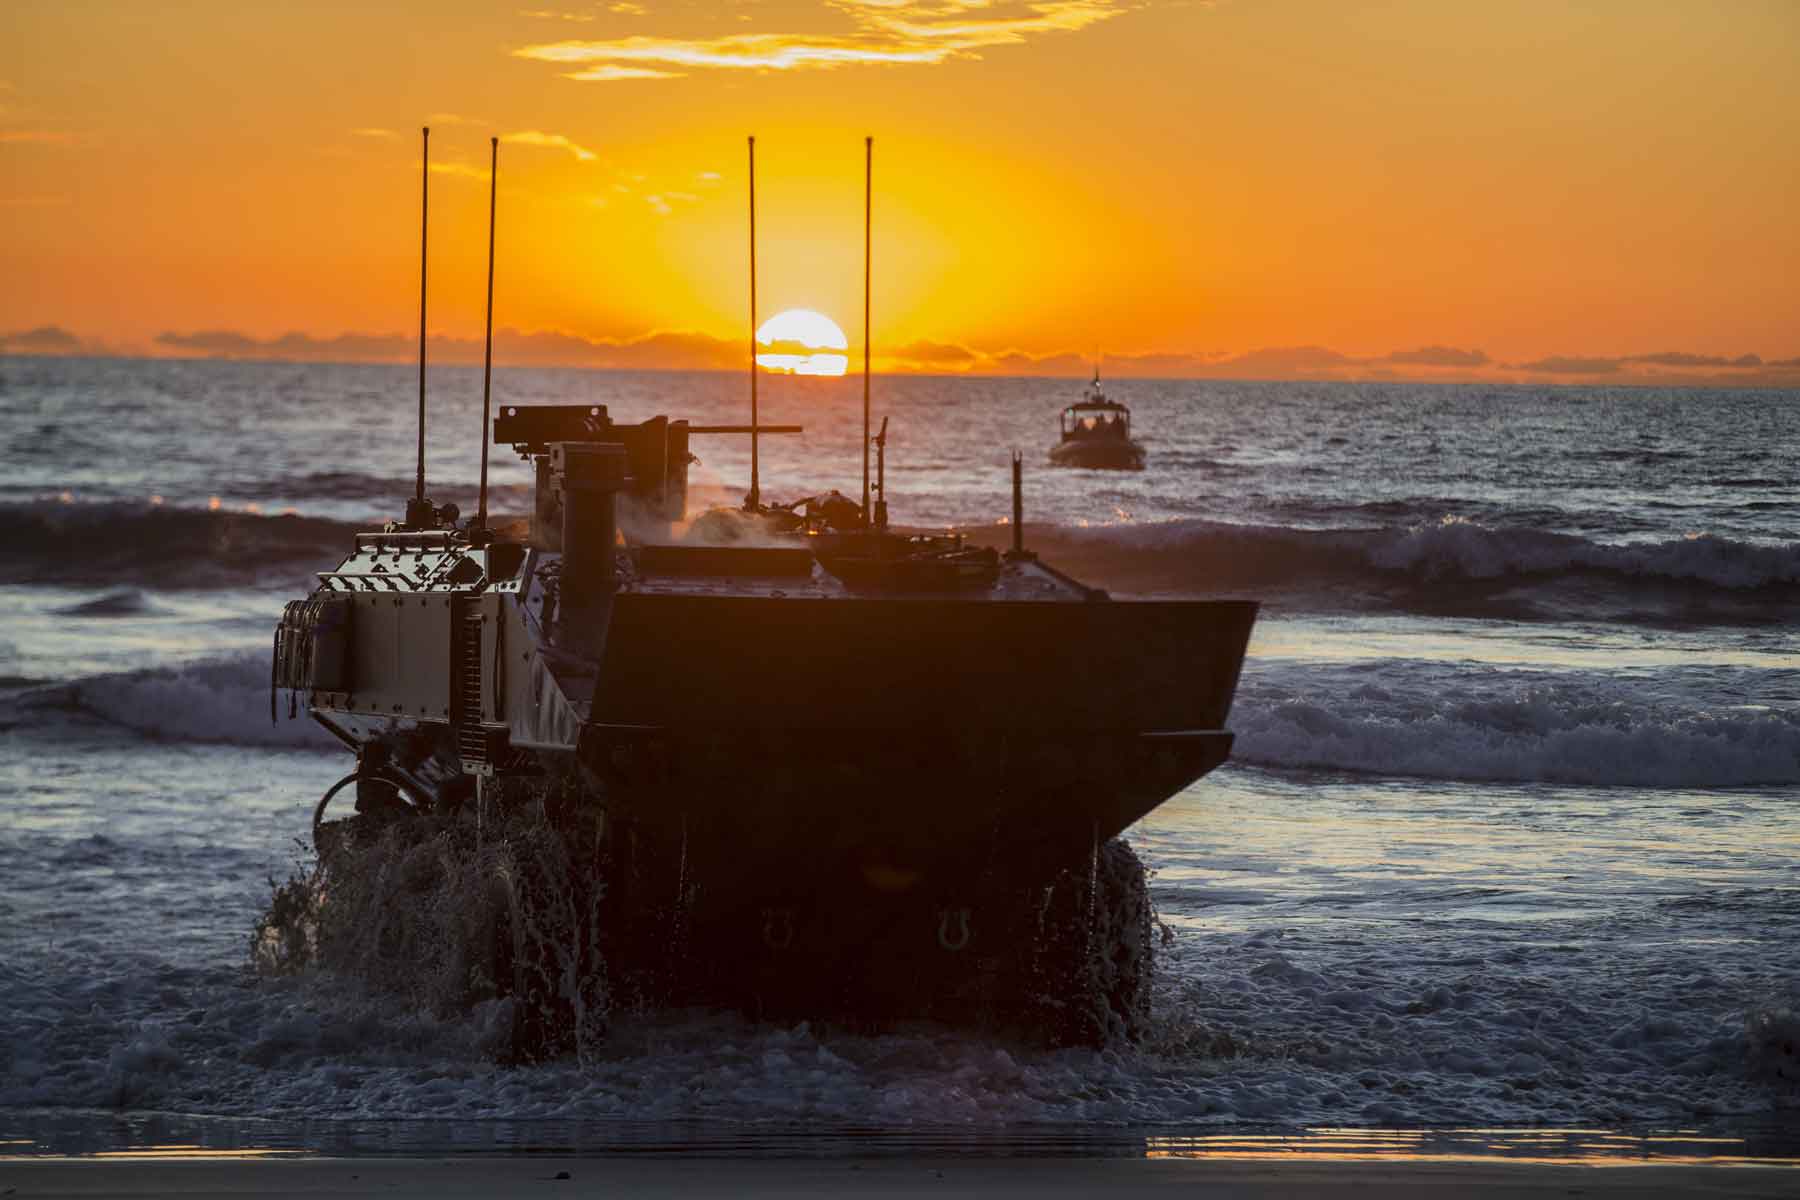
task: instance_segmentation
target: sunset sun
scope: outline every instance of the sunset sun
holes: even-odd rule
[[[846,335],[833,320],[821,313],[806,309],[789,309],[778,314],[762,324],[756,334],[758,349],[756,360],[764,369],[780,373],[803,375],[840,376],[845,375],[848,363]]]

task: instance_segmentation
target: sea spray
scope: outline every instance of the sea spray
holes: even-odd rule
[[[265,976],[312,973],[343,978],[438,1020],[464,1020],[488,1055],[503,1061],[595,1060],[615,1016],[698,1006],[733,1008],[778,1021],[818,1019],[871,1033],[917,1016],[999,1032],[1028,1043],[1123,1045],[1141,1038],[1149,1028],[1157,923],[1138,856],[1121,840],[1097,846],[1090,859],[1025,892],[983,893],[937,913],[938,966],[923,972],[904,954],[863,976],[846,963],[826,992],[792,988],[823,965],[795,952],[733,959],[716,940],[699,949],[687,936],[686,909],[697,887],[682,862],[651,862],[629,831],[607,830],[604,813],[569,782],[490,786],[483,801],[447,811],[368,811],[320,826],[316,861],[277,886],[251,938],[251,963]],[[974,929],[986,949],[962,957]]]
[[[1752,1007],[1746,1014],[1745,1027],[1750,1074],[1787,1093],[1790,1102],[1800,1103],[1800,991]]]
[[[600,945],[605,887],[599,865],[602,819],[598,812],[494,784],[480,805],[470,803],[446,812],[366,813],[320,826],[316,862],[277,887],[251,939],[251,962],[264,975],[315,969],[353,978],[437,1016],[476,1015],[493,1027],[484,1041],[498,1058],[531,1060],[571,1052],[584,1059],[595,1052],[606,1032],[610,993]]]

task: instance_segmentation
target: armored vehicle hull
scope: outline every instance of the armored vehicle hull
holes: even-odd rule
[[[503,882],[478,928],[479,991],[522,1000],[515,1052],[553,1053],[578,1040],[584,1006],[724,1004],[763,1014],[869,1021],[925,1016],[1029,1030],[1056,1040],[1097,1040],[1141,1023],[1150,926],[1141,870],[1116,836],[1227,757],[1232,736],[1224,727],[1256,607],[1246,602],[1116,602],[1019,551],[994,562],[985,585],[930,590],[935,574],[902,569],[918,544],[867,530],[864,548],[806,534],[724,549],[681,542],[688,428],[679,421],[615,427],[592,409],[579,424],[539,410],[508,410],[495,435],[539,460],[539,502],[529,538],[507,543],[480,530],[398,529],[359,536],[356,552],[290,609],[276,638],[275,688],[358,753],[356,816],[321,811],[314,830],[322,861],[310,915],[331,904],[330,877],[373,871],[372,847],[437,837],[441,857],[479,856]],[[828,542],[864,565],[834,575],[812,551]],[[614,514],[629,504],[640,541],[624,546]],[[390,920],[391,895],[351,922]],[[504,847],[537,845],[528,862]]]

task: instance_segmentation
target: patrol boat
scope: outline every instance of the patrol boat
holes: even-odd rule
[[[1060,419],[1060,441],[1050,450],[1050,460],[1054,465],[1101,469],[1142,470],[1145,458],[1144,448],[1132,438],[1131,413],[1128,406],[1104,395],[1097,366],[1093,378],[1084,390],[1083,398],[1063,410]]]

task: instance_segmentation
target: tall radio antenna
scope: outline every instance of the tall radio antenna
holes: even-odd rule
[[[426,509],[424,476],[425,462],[426,331],[426,302],[429,154],[429,126],[422,128],[421,188],[421,259],[418,430],[416,486],[413,504],[409,508],[406,525],[417,526],[431,523],[422,510]]]
[[[497,137],[491,137],[490,196],[490,231],[489,245],[483,391],[483,407],[481,429],[481,459],[477,514],[474,529],[485,532],[487,527],[487,508],[491,397],[492,337],[495,254],[495,220],[497,204]]]
[[[751,484],[744,506],[748,509],[757,509],[760,505],[759,470],[759,428],[757,394],[757,323],[756,278],[755,193],[755,162],[754,153],[755,139],[753,135],[747,138],[749,173],[748,197],[749,201],[749,262],[750,340],[749,353],[751,420]]]
[[[869,474],[870,412],[870,307],[872,196],[872,136],[865,136],[865,243],[864,330],[862,473],[862,510],[864,524],[869,523],[870,479]]]

